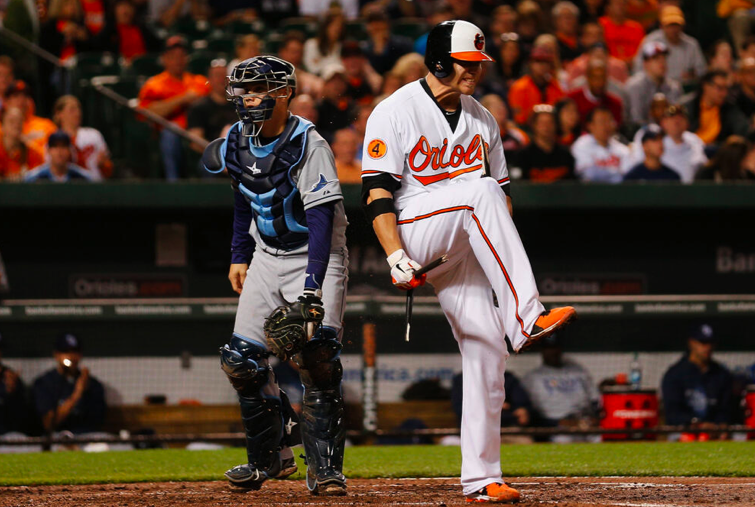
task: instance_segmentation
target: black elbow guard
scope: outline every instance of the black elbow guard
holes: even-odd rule
[[[223,145],[225,142],[225,138],[218,138],[208,144],[205,149],[202,158],[203,167],[210,173],[221,173],[225,168],[225,162],[222,150]]]

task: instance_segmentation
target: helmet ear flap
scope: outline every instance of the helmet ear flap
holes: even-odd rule
[[[448,21],[436,25],[430,32],[428,36],[425,57],[425,64],[429,71],[435,76],[439,78],[445,78],[452,74],[453,70],[452,60],[450,56],[451,48],[451,35],[456,21]]]

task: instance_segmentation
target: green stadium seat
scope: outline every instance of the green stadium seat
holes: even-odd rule
[[[234,54],[235,50],[235,46],[236,42],[234,37],[226,36],[221,36],[223,37],[214,38],[207,41],[207,51],[215,53],[223,53],[229,55]]]
[[[290,18],[286,19],[281,22],[279,30],[283,33],[290,31],[300,31],[307,37],[312,37],[316,35],[318,28],[317,21],[311,18],[303,17],[299,17],[297,18]]]
[[[264,42],[264,49],[265,53],[272,54],[277,54],[278,51],[283,41],[284,35],[277,32],[271,32],[267,37]]]
[[[132,59],[130,66],[123,68],[121,75],[124,76],[150,77],[160,73],[163,71],[163,67],[160,61],[160,55],[156,53],[150,53]]]
[[[212,32],[213,28],[210,22],[203,20],[196,21],[189,17],[183,17],[176,21],[174,25],[171,28],[171,33],[180,34],[186,37],[190,41],[196,39],[206,38]]]
[[[190,55],[187,70],[190,72],[195,74],[206,75],[210,65],[211,61],[217,58],[227,58],[226,54],[220,54],[213,52],[204,51],[202,52],[195,52]]]
[[[345,37],[348,39],[362,40],[366,40],[368,36],[365,25],[362,21],[350,21],[345,24]]]
[[[225,32],[229,35],[237,35],[256,34],[264,37],[267,30],[265,23],[261,20],[255,20],[251,22],[240,20],[236,20],[229,23],[225,26]]]
[[[77,80],[86,79],[91,79],[92,77],[104,75],[119,75],[120,69],[116,56],[108,52],[84,52],[76,54],[75,73]]]
[[[422,35],[428,32],[429,29],[426,22],[420,18],[404,18],[394,23],[391,28],[391,32],[396,35],[407,37],[413,40],[415,40]]]

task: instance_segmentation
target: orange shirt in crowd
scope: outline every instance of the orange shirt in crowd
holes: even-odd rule
[[[629,0],[626,5],[626,14],[628,18],[638,22],[642,25],[644,30],[647,30],[654,26],[658,19],[659,11],[658,0]]]
[[[609,54],[625,62],[630,62],[634,57],[645,34],[644,30],[638,22],[628,19],[619,25],[614,23],[607,15],[598,19],[604,31],[604,37]]]
[[[84,15],[84,23],[89,32],[93,35],[97,35],[101,31],[104,26],[105,20],[105,9],[102,0],[81,0],[81,5]]]
[[[696,133],[705,144],[711,144],[715,142],[720,133],[722,125],[721,126],[720,107],[712,106],[709,107],[701,103],[700,108],[699,127]]]
[[[133,58],[147,53],[143,36],[141,30],[135,25],[118,24],[116,27],[119,35],[119,54],[129,61]]]
[[[48,139],[51,134],[59,129],[51,120],[31,114],[26,119],[23,126],[22,132],[26,139],[28,144],[40,153],[45,153]]]
[[[5,147],[4,143],[0,142],[0,180],[5,179],[20,179],[24,173],[44,163],[44,158],[43,154],[33,147],[27,144],[17,149],[8,152]]]
[[[167,72],[162,72],[146,81],[139,93],[139,105],[144,108],[148,107],[151,103],[173,98],[191,91],[203,96],[209,94],[209,85],[205,76],[197,75],[186,72],[180,80],[174,77]],[[166,118],[183,128],[187,128],[187,115],[186,108],[181,108]]]
[[[355,161],[348,163],[337,161],[335,163],[339,182],[343,184],[362,184],[361,173],[361,164]]]
[[[543,91],[539,88],[529,75],[525,75],[513,83],[509,91],[508,99],[511,106],[513,118],[515,122],[521,125],[526,124],[534,106],[541,104],[547,104],[554,105],[564,94],[556,79],[552,79]]]

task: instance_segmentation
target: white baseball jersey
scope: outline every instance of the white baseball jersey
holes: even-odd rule
[[[412,197],[445,187],[453,182],[480,178],[483,170],[483,143],[488,145],[491,175],[501,185],[508,184],[509,179],[498,126],[489,111],[473,98],[465,95],[461,96],[462,113],[454,132],[433,99],[422,86],[418,80],[404,86],[379,104],[368,119],[362,158],[362,177],[388,172],[401,182],[401,188],[394,196],[397,209],[403,209]]]
[[[105,141],[101,133],[97,129],[86,127],[79,128],[73,141],[75,147],[76,155],[75,162],[79,165],[87,169],[96,181],[102,180],[102,176],[99,169],[98,164],[99,158],[103,152],[107,153],[108,149]]]
[[[575,162],[575,171],[579,178],[584,181],[620,183],[624,175],[631,167],[628,147],[614,139],[610,139],[607,146],[603,146],[590,134],[585,134],[576,140],[571,149]]]
[[[423,265],[447,253],[450,261],[428,273],[427,280],[433,287],[458,343],[462,357],[463,395],[461,438],[462,461],[461,478],[464,494],[469,495],[493,482],[502,482],[500,460],[500,415],[505,396],[504,375],[508,354],[505,335],[516,351],[527,341],[533,325],[544,309],[538,300],[538,292],[527,256],[509,213],[502,187],[510,184],[499,130],[491,114],[470,96],[461,95],[458,122],[453,130],[431,93],[418,81],[404,86],[376,107],[367,123],[362,163],[364,180],[387,173],[402,185],[394,194],[399,238],[408,256]],[[483,145],[489,145],[490,177],[483,177]],[[499,304],[494,304],[494,290]]]
[[[694,133],[686,131],[682,133],[682,142],[678,145],[668,134],[663,138],[664,151],[660,162],[675,171],[679,174],[683,183],[687,184],[692,183],[698,170],[708,162],[704,149],[706,144]],[[641,140],[646,129],[642,128],[636,134],[633,140],[630,157],[632,167],[644,161],[645,157]]]

